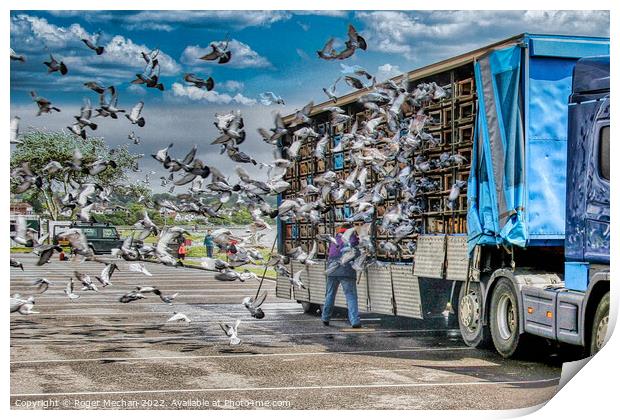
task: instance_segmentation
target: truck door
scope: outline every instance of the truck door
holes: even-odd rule
[[[609,182],[610,162],[609,150],[610,134],[610,99],[608,97],[600,101],[592,131],[591,151],[589,164],[586,200],[586,218],[585,222],[586,236],[584,251],[584,260],[590,262],[609,263],[610,227],[610,186]]]

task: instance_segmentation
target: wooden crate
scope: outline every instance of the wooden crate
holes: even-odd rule
[[[464,80],[457,82],[457,97],[460,99],[464,99],[469,98],[473,96],[475,92],[474,86],[474,82],[473,78],[469,78]]]
[[[442,125],[445,127],[450,127],[452,120],[452,107],[450,106],[446,106],[448,107],[442,108]]]
[[[473,126],[472,124],[467,124],[458,127],[458,131],[457,142],[460,143],[471,143],[473,140],[473,135],[474,131]]]
[[[475,107],[473,101],[469,101],[467,102],[459,103],[458,110],[458,122],[472,121],[474,116]]]

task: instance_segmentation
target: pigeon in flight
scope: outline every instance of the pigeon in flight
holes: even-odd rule
[[[115,270],[118,270],[118,265],[115,263],[107,263],[102,271],[100,276],[95,276],[95,278],[102,284],[102,288],[112,284],[111,281],[112,274],[113,274]]]
[[[290,277],[289,280],[292,285],[300,289],[306,289],[305,285],[302,283],[301,278],[301,273],[304,271],[302,270],[299,271],[294,273],[293,277]]]
[[[33,297],[31,296],[26,299],[21,298],[20,294],[13,294],[10,299],[10,312],[12,313],[17,312],[23,315],[35,314],[40,313],[32,310],[35,302]]]
[[[133,141],[133,144],[140,144],[141,139],[140,139],[132,130],[128,136],[128,139]]]
[[[16,61],[25,62],[26,60],[24,55],[18,55],[11,47],[10,52],[10,60],[12,61]]]
[[[104,94],[106,89],[105,87],[94,81],[90,81],[85,83],[84,82],[84,86],[92,90],[98,94]]]
[[[10,144],[22,144],[22,142],[19,138],[19,133],[20,117],[16,116],[11,119],[10,128]]]
[[[38,293],[43,293],[48,290],[49,286],[53,284],[52,282],[45,278],[38,278],[33,282],[33,286],[36,286],[37,288]]]
[[[141,273],[147,276],[152,276],[152,275],[146,268],[144,264],[136,263],[131,263],[133,264],[129,264],[128,269],[129,271],[134,272]]]
[[[132,108],[129,114],[126,113],[125,116],[130,120],[132,124],[136,124],[140,127],[144,127],[145,123],[145,118],[140,115],[144,106],[144,102],[140,101]]]
[[[260,94],[260,101],[263,105],[268,106],[272,104],[276,104],[285,105],[285,102],[281,96],[277,96],[274,92],[268,91],[269,92],[264,92]]]
[[[136,291],[132,291],[125,294],[119,298],[119,302],[124,303],[129,303],[136,300],[145,299],[146,297],[140,293]]]
[[[173,315],[165,322],[185,322],[189,323],[191,322],[190,318],[186,315],[182,313],[178,312],[174,312]]]
[[[218,60],[218,64],[224,64],[230,61],[232,57],[232,53],[228,49],[228,41],[223,42],[213,42],[209,45],[212,49],[209,53],[199,58],[199,59],[209,61]]]
[[[68,282],[64,290],[64,292],[71,301],[78,299],[80,296],[74,293],[74,287],[73,278],[71,277]]]
[[[184,80],[193,86],[202,89],[206,89],[207,91],[211,91],[215,85],[214,79],[211,77],[206,78],[208,79],[203,79],[198,77],[192,73],[188,73],[184,75]]]
[[[250,313],[253,318],[260,319],[264,318],[265,315],[263,311],[260,307],[264,302],[267,296],[267,292],[263,292],[258,298],[249,297],[245,297],[242,303],[244,306]]]
[[[101,116],[106,117],[110,116],[113,120],[118,118],[117,113],[123,113],[126,111],[124,109],[120,109],[117,107],[118,99],[118,92],[114,86],[110,86],[106,89],[110,92],[110,98],[108,102],[106,96],[105,91],[100,94],[100,98],[99,107],[95,110],[99,113],[95,116]]]
[[[50,59],[49,61],[45,61],[44,63],[48,68],[48,73],[57,72],[58,72],[62,75],[66,75],[68,71],[68,70],[65,64],[62,61],[58,62],[50,53]]]
[[[84,38],[80,40],[82,40],[88,48],[96,52],[97,55],[99,55],[103,54],[104,50],[104,47],[102,46],[96,46],[91,40]]]
[[[12,267],[21,268],[22,271],[24,271],[23,264],[19,261],[13,258],[10,258],[10,266]]]
[[[327,96],[332,102],[336,102],[338,98],[336,95],[336,88],[337,84],[341,79],[341,77],[338,77],[334,82],[328,89],[324,88],[323,89],[324,92]]]
[[[58,107],[52,106],[52,102],[43,97],[37,95],[35,91],[31,91],[30,94],[34,102],[38,105],[38,110],[37,117],[44,113],[52,113],[52,111],[60,112],[61,111]]]
[[[238,326],[240,325],[241,321],[237,319],[234,325],[223,324],[219,324],[221,329],[225,332],[226,336],[230,338],[229,344],[232,345],[238,345],[242,342],[241,341],[238,337]]]

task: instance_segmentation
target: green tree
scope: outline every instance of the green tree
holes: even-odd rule
[[[17,145],[11,156],[10,165],[12,170],[27,162],[34,173],[40,175],[44,181],[41,189],[33,187],[21,196],[32,203],[39,203],[52,220],[58,220],[60,211],[59,197],[73,190],[65,177],[66,171],[59,171],[51,175],[45,173],[41,170],[52,161],[57,161],[63,166],[72,161],[76,148],[82,155],[82,165],[85,166],[99,159],[113,159],[116,163],[116,168],[109,167],[104,171],[95,176],[77,171],[71,171],[71,178],[79,183],[94,182],[103,187],[121,188],[123,183],[127,181],[127,173],[139,157],[130,153],[125,146],[112,150],[107,145],[101,137],[91,137],[85,140],[64,131],[54,131],[33,130],[23,134],[22,143]],[[16,182],[12,180],[13,187]]]

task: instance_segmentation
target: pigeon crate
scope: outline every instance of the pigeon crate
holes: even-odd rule
[[[344,220],[343,209],[342,207],[336,207],[333,209],[334,219],[337,222],[341,222]]]
[[[461,190],[461,193],[453,203],[451,209],[449,206],[449,202],[448,197],[444,197],[445,203],[445,208],[447,213],[454,212],[458,212],[463,211],[467,209],[467,198],[465,190]]]
[[[326,255],[327,251],[327,246],[325,242],[326,241],[319,241],[317,245],[317,256],[319,257],[323,257]]]
[[[337,153],[335,153],[332,158],[333,160],[333,169],[336,170],[342,170],[344,167],[345,163],[344,154],[341,152]]]
[[[314,141],[308,141],[300,147],[299,155],[302,160],[305,159],[310,158],[315,147]]]
[[[433,110],[428,112],[428,118],[429,116],[428,125],[429,129],[439,128],[443,125],[445,121],[443,115],[443,110],[441,109],[436,109],[438,110]]]
[[[457,82],[457,95],[458,99],[467,99],[473,97],[475,91],[474,86],[474,82],[473,78],[470,78]]]
[[[330,229],[329,229],[328,225],[324,223],[322,223],[318,225],[318,233],[321,234],[326,234],[330,232],[332,230]]]
[[[286,169],[285,175],[285,179],[289,180],[293,178],[295,173],[295,165],[292,165]]]
[[[308,231],[309,225],[303,224],[301,224],[300,227],[299,232],[300,230],[300,238],[305,239],[309,237],[309,233]]]
[[[340,134],[344,132],[346,127],[344,121],[333,126],[333,133],[336,134]]]
[[[347,204],[343,206],[343,214],[344,218],[350,218],[353,214],[353,210],[350,205]]]
[[[290,254],[295,248],[294,243],[292,240],[285,240],[284,245],[285,252],[286,254]]]
[[[444,129],[442,132],[443,141],[445,145],[451,145],[453,142],[452,129]]]
[[[475,106],[473,101],[467,101],[469,102],[460,103],[458,107],[458,119],[459,123],[468,122],[473,121],[475,110]]]
[[[472,143],[473,139],[473,132],[474,132],[472,124],[467,124],[458,127],[458,133],[457,142],[460,144],[468,144]]]
[[[450,126],[452,122],[452,108],[453,107],[449,106],[441,109],[442,115],[442,125],[445,127],[450,127]]]
[[[442,218],[435,216],[426,216],[426,226],[425,233],[430,234],[441,234],[445,233],[444,228],[444,222]]]
[[[315,164],[316,169],[315,173],[322,173],[326,171],[325,159],[317,159],[316,162],[316,166]]]
[[[403,239],[398,245],[400,252],[401,258],[404,260],[409,260],[413,259],[415,252],[416,239],[410,238],[412,239]]]
[[[311,160],[308,160],[300,162],[299,171],[299,175],[302,176],[306,176],[310,174],[314,173],[314,162]]]
[[[340,134],[336,134],[332,136],[331,136],[330,140],[328,143],[328,150],[333,153],[333,149],[337,147],[340,143],[342,138],[342,135]]]
[[[427,212],[430,213],[434,213],[443,212],[444,210],[443,201],[441,197],[433,196],[428,196],[427,199]]]

